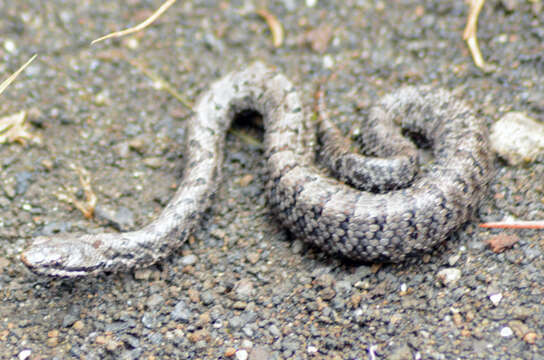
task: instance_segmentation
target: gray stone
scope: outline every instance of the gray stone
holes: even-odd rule
[[[183,300],[181,300],[175,305],[174,309],[171,313],[170,315],[173,320],[188,323],[192,316],[191,312]]]

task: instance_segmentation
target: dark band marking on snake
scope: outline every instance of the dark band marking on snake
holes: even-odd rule
[[[105,233],[88,235],[66,234],[50,237],[37,237],[21,257],[25,265],[37,274],[64,277],[74,277],[146,266],[164,258],[183,243],[198,225],[202,213],[209,207],[212,194],[216,191],[223,161],[226,133],[236,115],[246,110],[256,111],[262,115],[265,129],[264,138],[267,173],[266,190],[270,205],[282,224],[298,238],[315,245],[329,253],[355,260],[369,261],[382,260],[397,262],[412,254],[430,249],[469,219],[485,191],[491,173],[491,161],[486,127],[463,102],[455,99],[449,92],[422,87],[407,87],[387,96],[370,111],[370,117],[361,130],[366,155],[351,155],[332,122],[324,117],[317,132],[314,123],[305,116],[300,97],[292,83],[284,76],[260,63],[256,63],[242,71],[231,73],[215,83],[200,98],[188,125],[187,162],[183,177],[175,195],[156,220],[139,230],[122,233]],[[430,144],[435,160],[423,171],[412,170],[418,158],[415,146],[402,137],[400,127],[406,132],[419,134]],[[333,173],[339,173],[340,181],[329,176],[315,164],[316,132],[323,144],[323,156]]]

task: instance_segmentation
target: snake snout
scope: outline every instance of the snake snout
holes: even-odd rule
[[[36,238],[33,244],[25,251],[20,256],[22,262],[26,265],[29,270],[39,275],[43,275],[59,277],[77,277],[86,275],[100,264],[94,256],[89,257],[89,254],[94,254],[95,252],[91,244],[81,241],[81,239],[73,236],[63,236],[59,237],[40,237]]]

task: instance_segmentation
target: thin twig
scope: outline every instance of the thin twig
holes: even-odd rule
[[[274,14],[265,9],[260,9],[255,12],[262,17],[267,23],[270,29],[272,35],[272,39],[274,47],[279,48],[283,43],[284,37],[284,33],[283,28],[280,22]]]
[[[481,10],[486,0],[470,0],[470,8],[465,29],[464,31],[463,38],[467,43],[472,57],[475,64],[480,68],[484,70],[491,70],[492,66],[486,63],[483,57],[478,44],[477,35],[477,29],[478,17]]]
[[[483,223],[478,226],[484,228],[510,229],[544,229],[544,221],[540,220],[538,221],[516,221],[494,222]]]
[[[37,57],[37,54],[35,54],[24,64],[14,73],[11,75],[5,80],[0,84],[0,94],[8,87],[23,70]]]
[[[90,43],[93,45],[104,40],[112,38],[116,38],[131,34],[139,31],[145,28],[155,21],[159,17],[171,6],[177,1],[175,0],[167,0],[160,6],[158,10],[154,12],[151,16],[139,24],[133,27],[120,31],[111,33],[94,40]]]

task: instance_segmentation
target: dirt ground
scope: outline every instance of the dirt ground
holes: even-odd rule
[[[497,68],[488,74],[476,68],[461,37],[469,7],[462,1],[318,1],[313,7],[310,1],[179,1],[149,29],[127,37],[90,46],[90,41],[109,32],[137,24],[151,14],[163,0],[131,1],[0,1],[0,76],[2,80],[36,52],[39,58],[0,96],[0,118],[26,109],[31,132],[42,141],[0,145],[0,358],[39,359],[167,359],[309,359],[544,359],[544,232],[480,230],[477,222],[513,217],[530,220],[544,219],[544,163],[512,166],[497,158],[495,176],[477,217],[434,251],[400,264],[348,264],[307,246],[283,230],[267,209],[264,191],[262,148],[246,137],[261,138],[257,129],[240,124],[228,137],[223,180],[214,203],[193,238],[169,258],[147,269],[77,280],[46,279],[33,275],[20,263],[19,254],[37,234],[128,230],[138,228],[157,215],[172,196],[184,165],[184,122],[192,111],[135,66],[135,62],[164,78],[186,99],[193,102],[216,78],[258,59],[281,69],[299,87],[308,106],[320,79],[334,71],[336,75],[327,82],[327,104],[335,120],[347,134],[375,100],[405,84],[428,84],[449,89],[465,100],[491,125],[509,111],[521,111],[541,122],[544,117],[544,6],[541,1],[488,0],[480,16],[478,36],[485,58]],[[74,165],[88,169],[98,201],[97,216],[88,220],[73,206],[58,199],[58,194],[73,191],[79,199],[85,199]],[[273,46],[269,25],[255,11],[264,7],[278,18],[285,30],[285,41],[279,49]],[[498,233],[519,237],[514,247],[497,255],[485,243]],[[448,286],[442,284],[437,273],[452,268],[461,277]]]

